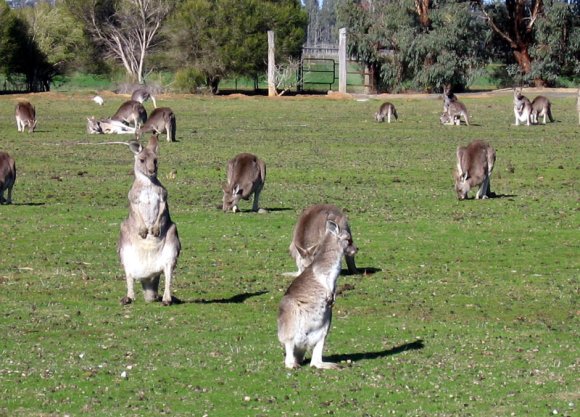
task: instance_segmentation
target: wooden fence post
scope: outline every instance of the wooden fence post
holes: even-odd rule
[[[347,79],[347,72],[346,51],[347,35],[346,28],[341,28],[339,31],[339,93],[346,93]]]
[[[267,31],[268,39],[268,97],[277,96],[276,86],[275,75],[275,36],[273,31]]]

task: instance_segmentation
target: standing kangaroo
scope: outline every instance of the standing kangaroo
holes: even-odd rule
[[[466,125],[469,125],[469,115],[466,106],[462,102],[458,101],[453,101],[448,103],[447,109],[440,117],[440,122],[445,125],[460,125],[462,116]]]
[[[488,198],[491,194],[490,187],[490,177],[493,170],[496,158],[496,153],[493,147],[485,142],[477,140],[471,143],[466,147],[458,147],[456,152],[457,162],[456,170],[454,174],[455,182],[455,190],[459,200],[466,199],[471,188],[478,186],[480,187],[476,195],[476,199]]]
[[[16,166],[14,160],[8,153],[0,151],[0,204],[11,204],[12,200],[12,189],[14,184],[16,180]],[[4,198],[4,191],[7,191],[7,196],[8,197]]]
[[[174,112],[169,107],[163,107],[161,108],[157,108],[153,110],[148,119],[140,128],[138,132],[139,136],[147,132],[152,132],[155,134],[167,133],[167,142],[174,142],[176,139],[176,120]]]
[[[15,115],[17,126],[18,132],[24,132],[25,128],[28,128],[28,132],[30,133],[34,132],[37,123],[36,116],[35,108],[29,101],[23,101],[16,104],[15,109]]]
[[[139,88],[132,92],[131,100],[137,101],[141,104],[150,99],[152,100],[155,109],[156,107],[156,101],[153,95],[145,88]]]
[[[444,101],[443,108],[443,112],[446,113],[450,104],[450,103],[457,102],[458,100],[457,96],[452,92],[451,91],[451,86],[452,85],[448,84],[444,86],[443,97]]]
[[[144,149],[138,142],[130,142],[130,148],[135,155],[134,171],[135,179],[128,195],[129,203],[129,217],[122,223],[118,247],[118,252],[126,275],[127,289],[127,296],[121,299],[121,304],[129,304],[135,300],[134,285],[135,280],[140,280],[144,291],[145,302],[159,301],[158,292],[160,277],[163,272],[165,280],[165,285],[162,302],[165,306],[172,304],[171,286],[173,274],[181,248],[176,226],[171,220],[167,200],[167,191],[157,178],[158,162],[158,140],[156,136],[152,136]]]
[[[121,105],[117,111],[111,118],[111,120],[115,120],[134,125],[137,130],[140,125],[147,121],[147,114],[146,110],[142,104],[137,101],[130,100],[125,102]]]
[[[531,103],[532,111],[531,109],[530,119],[531,123],[537,124],[539,117],[543,116],[543,124],[546,124],[546,117],[549,117],[550,122],[554,122],[551,110],[551,102],[546,97],[542,96],[537,96]]]
[[[385,102],[380,106],[379,111],[375,113],[375,118],[377,122],[384,122],[386,116],[388,124],[389,123],[391,123],[391,116],[393,116],[398,121],[398,117],[397,112],[395,107],[392,103],[388,102]]]
[[[291,283],[280,303],[278,317],[278,338],[285,349],[285,366],[290,369],[299,367],[307,351],[312,350],[311,366],[321,369],[336,369],[339,365],[329,362],[323,362],[322,356],[325,340],[330,328],[332,316],[332,308],[335,301],[337,282],[341,267],[341,261],[343,254],[351,248],[350,242],[351,238],[349,233],[332,220],[327,220],[324,237],[311,264]]]
[[[357,274],[358,272],[355,262],[354,255],[358,250],[354,245],[350,228],[347,218],[340,209],[333,205],[327,204],[318,204],[309,207],[304,210],[300,216],[297,223],[294,228],[292,241],[289,247],[289,251],[292,258],[294,258],[299,272],[291,275],[297,276],[305,270],[312,262],[326,234],[326,224],[327,220],[332,220],[351,236],[349,243],[348,249],[345,254],[345,258],[348,268],[349,274]]]
[[[518,126],[520,122],[525,123],[529,126],[532,120],[531,121],[532,106],[530,100],[522,94],[522,88],[514,88],[514,105],[515,125]]]
[[[227,183],[223,185],[223,203],[222,208],[224,212],[231,211],[235,212],[239,211],[238,204],[241,199],[248,201],[253,193],[254,195],[252,211],[257,212],[259,209],[259,197],[264,185],[266,177],[266,164],[256,156],[248,153],[240,153],[228,162]]]

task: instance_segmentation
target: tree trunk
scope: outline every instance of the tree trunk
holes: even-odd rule
[[[417,13],[419,17],[419,21],[421,25],[424,29],[430,29],[431,23],[429,16],[429,10],[430,0],[415,0],[415,5]]]

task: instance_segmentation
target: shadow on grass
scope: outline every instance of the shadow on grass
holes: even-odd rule
[[[184,301],[184,303],[210,304],[239,304],[244,303],[247,299],[258,296],[268,293],[268,291],[260,291],[252,293],[244,293],[233,296],[229,298],[213,299],[207,300],[209,299],[197,299],[189,301]]]
[[[415,350],[419,350],[424,348],[424,342],[421,340],[417,340],[417,341],[409,343],[404,344],[393,348],[381,351],[375,352],[354,353],[350,354],[338,355],[333,355],[325,357],[325,361],[326,360],[337,363],[348,360],[354,361],[354,362],[362,360],[372,360],[387,357],[401,353],[406,351]]]
[[[340,275],[343,276],[362,276],[371,275],[381,271],[381,269],[380,268],[368,267],[357,267],[358,272],[355,274],[350,274],[348,269],[341,269]]]
[[[20,206],[42,206],[46,204],[47,203],[31,203],[33,202],[27,203],[24,202],[20,203],[14,203],[14,202],[9,205]]]

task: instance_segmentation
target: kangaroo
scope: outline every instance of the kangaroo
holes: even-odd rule
[[[338,224],[342,230],[348,232],[351,237],[348,243],[349,245],[345,258],[348,268],[349,274],[358,274],[353,254],[357,252],[357,248],[354,245],[350,228],[347,218],[340,209],[333,205],[327,204],[318,204],[309,207],[304,210],[300,216],[297,223],[294,228],[292,241],[289,247],[289,251],[292,258],[294,258],[299,272],[291,275],[297,276],[304,271],[305,268],[313,262],[314,256],[318,250],[326,232],[326,224],[327,220],[331,220]]]
[[[543,124],[546,124],[546,116],[549,118],[550,122],[554,122],[551,110],[551,102],[546,97],[542,96],[537,96],[531,103],[532,111],[531,109],[530,119],[531,123],[538,124],[538,118],[543,115]]]
[[[479,189],[476,195],[476,199],[482,199],[487,198],[491,195],[490,186],[490,177],[493,170],[496,158],[496,153],[493,147],[485,142],[477,140],[471,143],[466,147],[458,147],[456,152],[457,160],[457,166],[454,174],[455,180],[455,190],[459,200],[466,199],[471,188],[479,185]]]
[[[522,94],[522,88],[514,88],[514,105],[515,125],[518,126],[520,122],[525,123],[530,127],[531,121],[532,106],[530,100]]]
[[[136,130],[135,128],[127,125],[121,121],[117,120],[107,119],[96,120],[95,117],[87,118],[87,133],[92,134],[135,134]]]
[[[440,122],[445,125],[461,125],[461,118],[462,116],[466,125],[469,125],[469,115],[466,107],[462,102],[458,101],[453,101],[448,103],[447,109],[440,117]]]
[[[145,301],[150,302],[159,300],[158,292],[160,277],[164,273],[165,283],[162,304],[166,306],[172,304],[171,285],[174,271],[181,248],[176,226],[171,220],[167,200],[167,191],[157,178],[158,164],[158,140],[157,136],[152,136],[144,149],[138,142],[130,142],[130,148],[135,156],[134,170],[135,180],[128,194],[129,204],[129,214],[127,219],[122,223],[118,245],[118,253],[125,272],[127,285],[127,295],[120,301],[123,305],[132,303],[135,299],[134,286],[134,280],[140,280],[143,288]]]
[[[117,111],[111,118],[111,120],[115,120],[134,125],[137,130],[140,125],[147,121],[147,114],[146,110],[142,104],[137,101],[131,100],[125,102],[121,105]]]
[[[17,126],[18,132],[23,132],[27,126],[29,133],[33,133],[37,124],[35,108],[29,101],[23,101],[16,104],[15,109],[15,115]]]
[[[16,167],[14,159],[7,153],[0,151],[0,204],[11,204],[12,200],[12,192],[13,186],[16,180]],[[4,198],[4,191],[7,191],[7,196],[8,197]]]
[[[348,252],[352,247],[349,243],[351,238],[349,233],[332,220],[326,220],[325,233],[312,262],[290,285],[280,303],[278,317],[278,338],[285,349],[285,366],[290,369],[297,368],[302,362],[307,351],[312,350],[312,355],[310,365],[320,369],[336,369],[339,365],[322,361],[322,354],[326,337],[330,328],[332,316],[332,308],[335,301],[337,281],[340,273],[342,255],[354,255]]]
[[[266,177],[266,164],[256,156],[248,153],[241,153],[228,162],[227,184],[223,184],[223,204],[222,208],[224,212],[231,211],[235,212],[239,211],[238,204],[241,199],[248,201],[250,197],[254,193],[253,206],[252,211],[259,211],[259,197],[264,185]]]
[[[156,101],[153,95],[145,88],[139,88],[132,92],[131,100],[137,101],[142,104],[146,101],[150,99],[152,100],[155,109],[156,107]]]
[[[176,139],[176,120],[174,112],[169,107],[155,108],[148,119],[140,128],[138,132],[139,136],[147,132],[152,132],[155,134],[167,133],[167,142],[174,142]]]
[[[452,85],[448,84],[444,86],[443,96],[444,100],[443,108],[443,112],[446,113],[450,104],[450,103],[455,102],[459,101],[458,100],[457,96],[453,93],[451,91],[451,86]]]
[[[379,122],[384,122],[386,116],[388,124],[389,123],[391,123],[391,116],[393,116],[398,121],[398,117],[397,112],[395,107],[392,103],[388,102],[385,102],[380,106],[379,111],[375,113],[375,119]]]

